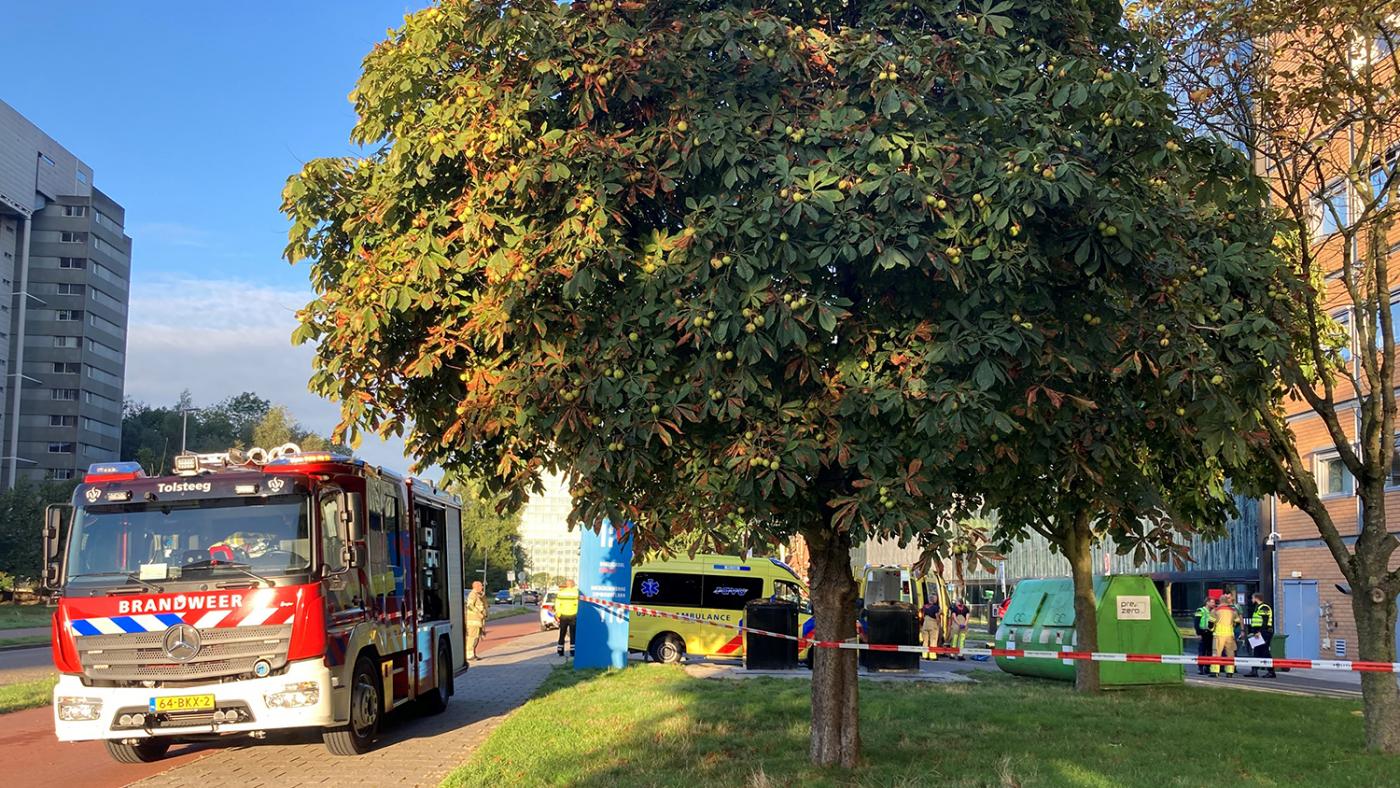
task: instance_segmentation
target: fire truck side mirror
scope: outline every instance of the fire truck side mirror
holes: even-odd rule
[[[45,521],[42,535],[43,543],[42,547],[45,563],[43,582],[45,588],[51,590],[58,588],[61,580],[61,570],[62,534],[66,516],[72,509],[71,504],[50,504],[45,511]]]

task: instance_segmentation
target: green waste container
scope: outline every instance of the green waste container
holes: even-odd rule
[[[1118,575],[1095,578],[1094,587],[1098,610],[1098,652],[1181,655],[1183,638],[1150,577]],[[1021,581],[995,637],[997,648],[1054,651],[1077,651],[1076,643],[1073,584],[1069,578]],[[1182,665],[1136,662],[1100,662],[1100,684],[1105,687],[1183,683]],[[1011,674],[1074,681],[1075,662],[1057,659],[996,657],[999,668]]]
[[[1288,636],[1286,633],[1275,632],[1272,640],[1270,644],[1270,652],[1273,659],[1287,659],[1286,644]],[[1284,667],[1276,670],[1287,672],[1292,669]]]

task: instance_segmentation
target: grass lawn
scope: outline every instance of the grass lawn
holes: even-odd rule
[[[525,614],[531,612],[531,609],[523,606],[513,606],[490,610],[488,613],[488,621]]]
[[[44,706],[51,702],[53,688],[56,682],[55,676],[0,686],[0,713],[5,713]]]
[[[556,670],[531,701],[507,719],[467,762],[446,778],[444,786],[557,785],[610,786],[925,786],[1292,786],[1366,786],[1396,783],[1400,760],[1363,753],[1359,703],[1216,688],[1180,687],[1109,692],[1097,697],[1079,697],[1065,684],[979,672],[976,683],[948,685],[862,682],[862,735],[866,765],[855,771],[819,771],[807,765],[809,683],[772,678],[724,681],[692,679],[678,668],[648,665],[611,673]]]
[[[46,645],[50,643],[50,637],[46,635],[28,636],[20,637],[0,638],[0,648],[23,646],[31,646]]]
[[[6,603],[0,605],[0,630],[21,628],[40,627],[46,627],[50,625],[54,609],[44,604],[22,604]]]

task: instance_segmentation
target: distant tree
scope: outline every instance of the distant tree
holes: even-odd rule
[[[76,482],[35,482],[20,480],[13,489],[0,491],[0,572],[7,573],[23,583],[41,577],[43,570],[41,550],[41,528],[44,522],[44,508],[52,503],[68,502]]]
[[[188,392],[184,392],[172,407],[156,407],[128,398],[124,407],[121,458],[140,461],[148,473],[159,474],[170,470],[172,457],[180,452],[182,428],[186,430],[186,446],[192,452],[219,452],[231,448],[257,446],[270,448],[294,441],[305,450],[333,450],[348,454],[350,450],[298,424],[286,406],[273,406],[270,401],[251,392],[234,395],[205,408],[196,408]],[[187,416],[182,415],[182,409],[189,409]]]
[[[519,513],[500,513],[488,497],[484,484],[469,480],[456,480],[447,488],[462,498],[463,565],[468,582],[482,578],[481,570],[484,563],[487,571],[486,580],[487,587],[494,590],[510,586],[505,572],[518,570],[524,566],[525,556],[519,542]]]
[[[296,436],[297,428],[287,408],[279,405],[272,407],[254,427],[252,435],[252,445],[266,448],[273,448],[293,441]]]

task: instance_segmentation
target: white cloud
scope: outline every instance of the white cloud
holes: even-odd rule
[[[296,325],[295,312],[313,298],[310,290],[285,289],[232,279],[204,280],[179,277],[163,277],[135,282],[131,298],[126,390],[129,397],[154,405],[172,405],[187,388],[197,405],[210,404],[246,390],[288,407],[301,424],[327,435],[338,420],[338,407],[307,390],[313,352],[309,346],[292,346],[289,338]],[[357,453],[368,461],[402,472],[409,467],[401,441],[379,441],[370,435]],[[191,447],[212,451],[226,447]]]

